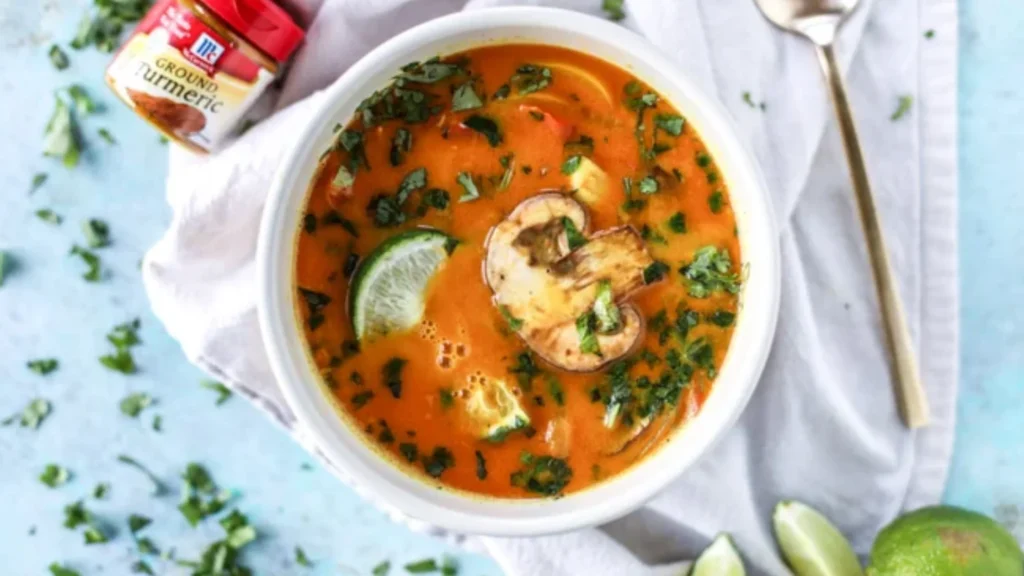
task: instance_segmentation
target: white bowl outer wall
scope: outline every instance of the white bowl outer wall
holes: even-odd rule
[[[766,185],[754,158],[740,140],[727,112],[692,83],[664,55],[639,36],[618,25],[578,13],[549,8],[521,7],[463,12],[424,23],[387,41],[354,65],[327,90],[321,109],[278,168],[264,211],[258,246],[259,320],[273,372],[291,409],[324,455],[359,484],[362,491],[413,518],[459,533],[504,536],[531,536],[556,533],[605,523],[633,511],[676,479],[733,425],[751,396],[768,355],[778,312],[780,285],[778,235]],[[747,273],[733,339],[714,386],[701,411],[657,451],[628,470],[592,488],[560,498],[519,501],[488,499],[439,488],[404,472],[380,456],[340,414],[312,366],[294,310],[294,263],[296,240],[307,194],[320,154],[333,144],[335,123],[346,123],[363,97],[386,85],[403,64],[478,46],[498,43],[536,43],[560,46],[588,53],[620,66],[647,83],[676,106],[702,138],[729,187],[731,204],[737,219],[743,263]]]

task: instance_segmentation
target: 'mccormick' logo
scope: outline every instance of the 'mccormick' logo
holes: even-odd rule
[[[196,58],[212,66],[218,61],[225,51],[225,47],[203,31],[192,45],[189,50]]]

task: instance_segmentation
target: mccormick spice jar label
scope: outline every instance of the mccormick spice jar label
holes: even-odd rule
[[[107,79],[116,94],[138,113],[152,122],[168,136],[191,147],[208,152],[230,133],[245,112],[274,78],[274,73],[255,62],[176,0],[161,0],[147,15],[107,69]]]

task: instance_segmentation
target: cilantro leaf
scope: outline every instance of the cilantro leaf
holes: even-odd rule
[[[913,97],[909,95],[904,95],[899,97],[897,108],[890,117],[890,121],[896,121],[905,116],[911,110],[913,103]]]
[[[660,113],[654,115],[654,122],[656,127],[673,136],[680,136],[684,128],[685,122],[684,118],[680,115],[676,114],[664,114]]]
[[[506,305],[499,305],[498,307],[501,314],[507,323],[510,330],[517,333],[523,326],[523,321],[520,319],[513,316]]]
[[[209,380],[204,380],[199,384],[203,387],[214,391],[218,394],[215,403],[218,407],[230,399],[233,393],[229,388],[220,382]]]
[[[610,20],[615,21],[620,21],[625,18],[625,13],[623,8],[624,0],[602,0],[602,10],[604,10]]]
[[[537,456],[524,452],[520,459],[525,466],[511,475],[510,480],[512,485],[530,492],[538,493],[547,496],[556,496],[566,487],[573,477],[573,472],[565,460],[546,455]]]
[[[62,217],[50,209],[40,209],[35,212],[35,215],[41,220],[47,223],[55,225],[59,225],[62,221]]]
[[[64,484],[70,479],[71,475],[67,469],[57,464],[50,464],[46,465],[39,478],[39,481],[51,488],[56,488]]]
[[[459,203],[475,200],[480,197],[480,192],[475,183],[472,174],[465,172],[460,172],[457,177],[456,181],[463,188],[464,192],[459,199]]]
[[[677,234],[682,234],[686,233],[687,228],[684,214],[678,211],[670,217],[668,221],[668,226],[671,231]]]
[[[591,354],[601,357],[601,353],[596,331],[595,329],[597,321],[595,313],[591,310],[579,316],[576,321],[576,327],[579,340],[579,346],[581,354]]]
[[[39,375],[47,375],[57,370],[59,366],[59,361],[54,358],[47,358],[43,359],[38,359],[27,362],[27,368]]]
[[[102,277],[101,259],[94,253],[88,250],[82,248],[77,245],[73,245],[69,255],[79,256],[88,267],[87,271],[83,274],[83,278],[88,282],[99,282]]]
[[[411,574],[418,574],[435,572],[439,572],[439,567],[435,559],[429,558],[405,564],[404,569]]]
[[[151,495],[157,496],[165,492],[166,488],[160,479],[146,467],[132,457],[122,454],[117,457],[117,461],[136,469],[146,476],[152,485]]]
[[[398,128],[393,137],[389,155],[389,159],[392,166],[398,166],[404,162],[405,154],[411,150],[413,141],[411,132],[405,128]]]
[[[57,96],[54,110],[45,128],[43,144],[43,155],[49,157],[60,159],[66,168],[74,168],[78,164],[81,152],[81,147],[79,131],[76,120],[72,113],[71,107],[67,105],[63,99]]]
[[[51,63],[57,71],[62,71],[68,68],[70,64],[70,61],[66,53],[62,50],[60,46],[53,44],[50,48],[48,54]]]
[[[49,401],[41,398],[37,398],[30,401],[22,411],[9,417],[0,423],[0,425],[7,426],[12,424],[18,422],[21,427],[26,428],[37,429],[53,409]]]
[[[485,136],[491,147],[497,147],[503,142],[503,137],[496,121],[490,117],[474,114],[462,121],[462,125]]]
[[[569,250],[573,251],[580,247],[584,246],[588,241],[586,237],[577,229],[572,219],[566,216],[563,216],[562,221],[563,228],[566,234],[567,242]]]
[[[379,563],[373,568],[371,572],[372,576],[388,576],[390,571],[391,565],[389,561],[386,560]]]
[[[457,87],[452,97],[452,111],[461,111],[479,108],[483,106],[483,102],[474,90],[472,82],[467,82]]]
[[[122,413],[129,417],[136,418],[146,408],[152,405],[153,401],[152,397],[145,393],[133,393],[122,399],[119,405]]]
[[[567,158],[563,163],[561,169],[562,174],[566,175],[570,175],[576,172],[580,165],[581,164],[582,156],[578,155],[572,155]]]
[[[738,274],[732,271],[732,263],[727,249],[719,249],[714,246],[706,246],[696,251],[692,262],[680,268],[680,272],[688,282],[688,293],[695,298],[705,298],[715,291],[722,291],[737,295],[740,288],[740,279]]]
[[[305,567],[311,567],[314,565],[307,556],[303,549],[297,545],[295,548],[295,562],[299,565]]]
[[[407,362],[405,359],[396,357],[391,359],[382,367],[382,376],[384,384],[390,391],[393,397],[397,399],[401,397],[402,389],[402,371]]]
[[[525,64],[517,68],[515,73],[511,78],[511,84],[515,86],[516,90],[519,95],[524,95],[539,91],[549,86],[552,80],[552,74],[549,68],[530,64]]]

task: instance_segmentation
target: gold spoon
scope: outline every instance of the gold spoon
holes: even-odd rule
[[[896,395],[903,421],[909,429],[928,425],[929,410],[901,300],[888,256],[876,206],[872,195],[865,165],[841,74],[835,58],[833,45],[840,25],[857,6],[860,0],[754,0],[763,14],[778,27],[805,37],[815,44],[820,63],[829,86],[844,145],[880,303],[881,313],[895,379]]]

